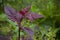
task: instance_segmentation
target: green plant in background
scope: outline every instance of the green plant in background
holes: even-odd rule
[[[17,9],[18,11],[20,10],[29,4],[32,4],[32,6],[30,11],[32,11],[32,12],[38,12],[39,14],[43,14],[46,17],[42,19],[38,19],[34,21],[34,23],[32,25],[31,22],[28,20],[28,21],[26,21],[26,19],[23,20],[23,22],[22,22],[23,24],[22,25],[24,25],[24,26],[29,26],[30,28],[34,28],[34,25],[37,24],[39,27],[40,28],[40,32],[39,33],[36,33],[37,35],[34,36],[34,40],[36,40],[35,38],[38,37],[38,39],[37,40],[39,40],[39,38],[41,38],[40,40],[45,40],[46,39],[46,40],[60,40],[60,38],[59,38],[60,25],[59,24],[60,24],[60,18],[59,18],[60,17],[60,5],[59,4],[60,4],[60,0],[11,0],[9,1],[9,0],[4,0],[3,3],[2,2],[0,2],[0,5],[6,4],[15,8],[15,9]],[[0,30],[1,30],[1,35],[5,35],[8,34],[8,32],[10,32],[10,31],[7,32],[7,31],[3,31],[7,29],[7,30],[15,30],[13,31],[14,32],[13,39],[12,40],[15,40],[16,37],[17,36],[17,32],[18,30],[17,30],[18,28],[14,26],[14,25],[17,25],[13,23],[11,21],[8,21],[8,20],[3,12],[3,7],[0,6],[2,9],[0,9]],[[21,32],[21,35],[24,35],[24,33],[23,32]],[[37,36],[39,34],[40,35],[39,37]],[[4,29],[6,25],[6,29]],[[25,24],[27,24],[25,25]],[[3,25],[5,25],[3,26]],[[8,28],[10,28],[8,29]],[[4,33],[6,33],[4,34]],[[27,22],[27,23],[26,23]],[[13,24],[13,25],[12,24]],[[9,26],[8,26],[9,25]],[[17,29],[16,28],[17,28]],[[4,30],[3,29],[4,29]]]

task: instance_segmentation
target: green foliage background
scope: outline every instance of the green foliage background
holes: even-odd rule
[[[31,24],[29,20],[26,21],[26,19],[23,20],[22,25],[28,27],[34,28],[34,26],[37,24],[39,27],[40,28],[40,32],[36,33],[36,31],[35,31],[35,34],[33,38],[34,38],[34,40],[60,40],[60,36],[59,36],[60,35],[60,0],[2,0],[0,1],[0,35],[6,35],[6,34],[10,36],[12,36],[11,40],[16,40],[18,35],[17,33],[18,33],[18,27],[16,27],[16,23],[12,22],[12,21],[7,19],[7,18],[4,12],[3,7],[4,4],[11,6],[17,10],[20,11],[21,9],[25,8],[27,5],[32,4],[30,11],[32,11],[32,12],[37,12],[37,13],[42,14],[46,17],[42,18],[42,19],[38,19],[34,21],[34,23]],[[20,32],[21,35],[24,35],[24,33],[23,32]],[[9,34],[12,34],[12,35]],[[12,31],[12,32],[11,31]],[[11,33],[10,32],[11,32]],[[37,34],[37,35],[36,34]],[[38,38],[37,37],[38,37]],[[36,39],[37,38],[37,39]]]

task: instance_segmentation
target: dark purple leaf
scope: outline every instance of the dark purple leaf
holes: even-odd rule
[[[4,36],[0,35],[0,40],[9,40],[11,39],[7,36]]]
[[[27,37],[26,39],[29,40],[33,40],[33,35],[32,37],[28,36]]]
[[[32,37],[29,36],[25,37],[23,35],[22,40],[33,40]]]
[[[20,11],[20,14],[24,15],[30,10],[31,6],[32,5],[28,5],[28,6]]]
[[[42,18],[45,17],[36,13],[30,12],[28,12],[25,17],[30,20],[32,21],[38,18]]]
[[[22,40],[26,40],[27,39],[23,36],[22,35]]]
[[[25,27],[23,29],[29,36],[33,36],[34,35],[34,31],[33,33],[32,29]]]
[[[34,34],[34,31],[33,33],[32,29],[25,27],[21,27],[20,29],[24,30],[26,32],[27,36],[28,37],[24,37],[23,35],[22,40],[32,40],[32,38]]]
[[[28,35],[33,36],[34,34],[33,30],[29,28],[25,27],[21,27],[21,29],[25,31]]]
[[[10,20],[20,22],[22,18],[22,16],[23,15],[19,14],[19,12],[18,12],[13,8],[8,6],[4,6],[4,10],[7,16]]]
[[[33,33],[32,29],[25,27],[20,27],[20,30],[24,30],[26,32],[27,36],[28,37],[24,37],[23,35],[22,40],[32,40],[32,38],[34,34],[34,31]]]

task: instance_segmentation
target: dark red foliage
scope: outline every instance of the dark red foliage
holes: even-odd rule
[[[25,39],[24,36],[22,40],[34,40],[32,38],[34,34],[34,31],[33,33],[32,29],[25,27],[21,27],[21,23],[23,18],[24,17],[29,20],[31,21],[35,21],[33,20],[40,18],[41,18],[45,17],[36,13],[32,12],[29,11],[31,7],[31,5],[28,6],[19,12],[17,11],[13,8],[9,6],[6,6],[5,4],[4,9],[4,10],[6,14],[9,19],[15,22],[17,22],[17,24],[19,28],[19,35],[18,40],[20,40],[20,30],[24,30],[27,34],[27,37]]]
[[[23,29],[29,36],[33,36],[34,35],[34,31],[33,33],[32,29],[25,27]]]
[[[21,9],[20,13],[13,8],[8,6],[4,6],[4,10],[8,18],[13,21],[21,22],[21,21],[23,17],[23,16],[28,19],[32,21],[38,18],[43,18],[44,16],[38,14],[33,12],[29,12],[29,10],[31,6],[30,4],[29,6],[28,6],[22,10]]]
[[[45,17],[37,13],[33,12],[31,12],[29,11],[31,7],[31,5],[28,5],[27,7],[20,11],[20,15],[21,13],[25,18],[30,20],[31,21],[35,21],[33,20],[40,18],[41,18]]]
[[[9,19],[15,22],[17,22],[17,24],[19,28],[18,31],[19,31],[18,35],[19,33],[18,37],[18,40],[20,40],[20,24],[23,18],[22,14],[18,14],[20,13],[13,8],[8,6],[4,6],[4,10],[6,14]]]
[[[13,21],[20,22],[22,18],[22,15],[18,13],[20,12],[17,11],[13,8],[9,6],[4,6],[4,10],[8,18]]]
[[[23,30],[26,32],[27,36],[28,37],[24,37],[23,35],[22,40],[33,40],[33,38],[32,38],[34,34],[34,31],[33,33],[32,29],[25,27],[23,27]]]
[[[32,12],[28,12],[25,17],[31,21],[35,21],[34,20],[39,18],[43,18],[45,16],[40,15],[37,13]]]
[[[20,14],[24,15],[23,16],[30,10],[31,6],[32,5],[28,5],[28,6],[20,11]]]

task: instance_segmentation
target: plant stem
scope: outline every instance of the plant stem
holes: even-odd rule
[[[20,40],[20,28],[21,24],[19,22],[18,24],[18,40]]]
[[[19,32],[18,37],[19,35],[18,40],[20,40],[20,26],[18,30],[19,30]]]

